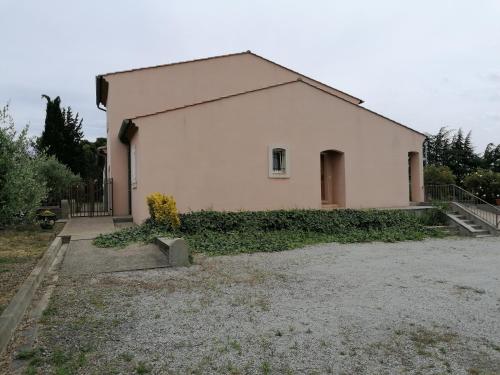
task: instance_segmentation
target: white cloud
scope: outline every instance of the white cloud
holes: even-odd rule
[[[10,99],[14,114],[19,126],[29,122],[34,133],[42,131],[44,116],[41,94],[60,95],[65,105],[70,105],[83,116],[86,135],[90,138],[105,135],[105,114],[95,107],[94,77],[97,73],[170,62],[250,49],[262,55],[364,99],[367,107],[422,131],[435,132],[443,125],[472,129],[474,140],[480,150],[489,142],[500,143],[500,123],[497,117],[500,47],[500,2],[493,0],[474,2],[463,0],[404,2],[393,0],[347,2],[336,0],[302,2],[257,0],[167,1],[88,0],[84,2],[8,0],[0,4],[0,31],[3,39],[1,63],[0,104]]]

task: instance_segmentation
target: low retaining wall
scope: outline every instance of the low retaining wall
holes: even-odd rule
[[[7,307],[0,316],[0,355],[5,350],[16,328],[30,304],[37,289],[53,262],[57,255],[61,247],[63,242],[60,237],[56,237],[36,266],[31,272],[12,299]]]

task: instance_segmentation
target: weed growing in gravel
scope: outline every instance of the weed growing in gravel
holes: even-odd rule
[[[150,373],[152,369],[150,365],[148,365],[144,362],[141,361],[140,363],[139,361],[135,369],[136,373],[140,375]]]
[[[38,354],[38,351],[35,349],[25,349],[20,351],[16,354],[15,358],[19,360],[27,360],[32,358]]]
[[[261,370],[263,375],[267,375],[271,374],[271,367],[269,363],[270,362],[264,361],[261,365]]]
[[[130,362],[132,361],[134,357],[133,354],[126,352],[120,354],[120,358],[121,358],[126,362]]]
[[[229,344],[230,344],[231,348],[235,351],[240,355],[242,354],[242,351],[240,343],[236,340],[231,340]]]
[[[23,373],[25,375],[36,375],[37,373],[37,368],[30,364]]]
[[[43,312],[42,314],[41,321],[42,323],[47,322],[49,318],[57,314],[57,310],[55,306],[51,301],[47,307]]]

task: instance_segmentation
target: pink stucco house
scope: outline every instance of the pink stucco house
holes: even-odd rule
[[[96,83],[97,105],[107,111],[107,176],[113,178],[113,215],[132,215],[137,224],[148,217],[145,197],[156,190],[175,196],[180,212],[208,209],[221,210],[258,210],[292,208],[367,208],[408,206],[411,201],[419,202],[423,199],[422,146],[426,135],[362,107],[362,100],[257,55],[251,51],[190,61],[97,75]]]

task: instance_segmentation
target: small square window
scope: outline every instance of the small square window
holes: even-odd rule
[[[281,148],[276,148],[272,150],[273,156],[273,173],[286,173],[286,150]]]
[[[269,177],[274,178],[288,178],[290,170],[289,157],[289,153],[288,149],[284,146],[269,146]]]

